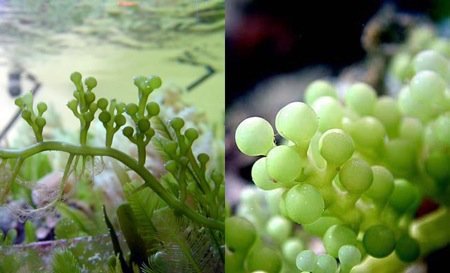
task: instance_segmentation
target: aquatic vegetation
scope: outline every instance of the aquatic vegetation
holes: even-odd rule
[[[236,145],[243,154],[259,157],[251,168],[251,176],[255,186],[242,191],[235,215],[226,219],[226,272],[386,272],[402,272],[408,265],[449,244],[450,218],[449,209],[450,199],[449,146],[450,135],[449,57],[433,50],[426,50],[415,55],[405,68],[413,73],[408,81],[404,81],[397,98],[385,96],[377,97],[377,92],[370,85],[361,82],[353,83],[340,97],[332,83],[317,79],[306,88],[303,101],[292,102],[280,109],[275,118],[275,129],[282,139],[276,143],[274,129],[268,121],[259,117],[249,117],[241,122],[235,132]],[[447,40],[446,49],[450,48]]]
[[[150,94],[162,84],[161,78],[154,76],[133,78],[138,91],[138,102],[126,104],[115,99],[97,98],[93,90],[98,85],[94,77],[82,78],[81,73],[75,72],[69,77],[75,85],[74,98],[66,104],[80,124],[78,143],[45,139],[46,115],[48,108],[45,102],[35,103],[31,92],[16,99],[15,103],[21,110],[21,117],[27,122],[35,137],[35,144],[15,149],[0,148],[0,167],[2,175],[0,193],[1,202],[9,201],[8,208],[16,212],[21,220],[43,217],[56,211],[63,216],[54,229],[57,239],[69,239],[80,236],[98,236],[109,232],[115,254],[109,261],[106,267],[113,272],[137,272],[144,266],[148,272],[211,272],[211,268],[223,269],[224,259],[222,247],[224,243],[224,185],[223,166],[215,163],[216,159],[205,153],[194,153],[193,145],[204,129],[186,128],[184,119],[175,117],[167,121],[161,114],[160,104],[149,100]],[[46,158],[41,155],[47,155],[49,151],[66,154],[63,173],[56,177],[56,184],[24,182],[20,176],[31,160],[40,157],[41,163],[35,166],[45,166]],[[94,191],[89,190],[88,181],[95,179],[97,173],[105,169],[105,163],[123,190],[126,202],[119,205],[112,215],[102,206],[101,200],[114,199],[114,193],[109,193],[103,198]],[[65,268],[66,272],[77,272],[82,263],[76,250],[54,253],[53,268]],[[88,217],[83,211],[82,203],[68,205],[64,203],[78,186],[86,190],[77,193],[79,200],[89,200],[94,215]],[[11,197],[11,192],[17,196],[22,190],[16,190],[17,184],[25,188],[24,196],[35,196],[33,202],[16,204]],[[95,122],[103,126],[104,142],[100,144],[97,136],[89,133],[96,127]],[[156,174],[149,161],[161,162],[165,170]],[[116,231],[121,231],[126,241],[129,252],[121,246]],[[14,235],[12,230],[5,244],[10,244]],[[34,233],[28,223],[26,227],[28,235]],[[149,156],[149,150],[156,151],[158,156]],[[112,186],[114,178],[102,183]],[[37,177],[29,174],[28,179]],[[98,259],[106,265],[105,259]],[[47,191],[42,192],[44,185]]]
[[[42,1],[16,0],[4,3],[6,16],[2,16],[0,28],[3,38],[9,43],[13,43],[17,46],[24,42],[34,44],[34,48],[40,52],[46,52],[57,51],[64,47],[64,40],[57,34],[74,33],[79,34],[86,40],[96,44],[100,39],[102,43],[109,42],[132,48],[148,48],[173,47],[186,37],[192,38],[200,34],[205,34],[217,31],[222,32],[225,26],[225,4],[223,0],[194,1],[190,0],[162,1],[137,1],[135,6],[121,6],[117,2],[99,1]],[[21,50],[21,54],[29,54],[29,50]]]

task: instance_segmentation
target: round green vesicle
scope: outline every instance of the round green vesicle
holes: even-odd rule
[[[322,255],[320,255],[317,259],[317,266],[321,269],[323,273],[335,273],[337,270],[337,262],[335,258],[330,255],[326,254]]]
[[[409,78],[414,71],[413,70],[411,66],[411,60],[412,58],[409,53],[405,52],[400,52],[396,54],[392,57],[392,58],[389,69],[390,73],[391,73],[400,80],[403,81],[407,78]]]
[[[162,84],[162,81],[160,77],[151,75],[153,76],[150,76],[144,81],[148,84],[151,89],[155,89],[159,88]]]
[[[403,139],[394,139],[386,143],[385,148],[383,152],[383,161],[392,171],[394,175],[399,174],[404,175],[414,170],[415,165],[416,147],[412,145],[411,141]]]
[[[419,197],[419,193],[417,188],[412,184],[408,181],[404,179],[398,179],[394,180],[395,187],[389,199],[389,205],[395,209],[399,213],[403,213],[411,207],[416,204]]]
[[[433,71],[426,70],[418,73],[413,77],[410,83],[410,88],[412,97],[417,101],[425,104],[432,103],[437,103],[443,100],[445,92],[446,86],[445,81],[437,73]]]
[[[277,251],[271,248],[263,246],[264,247],[259,247],[255,248],[251,251],[247,257],[247,267],[250,272],[258,271],[262,271],[268,273],[277,273],[281,270],[282,266],[282,260],[280,256]]]
[[[121,114],[116,116],[115,115],[114,122],[119,126],[121,126],[125,124],[126,122],[126,118]]]
[[[183,127],[185,123],[183,119],[179,117],[176,117],[172,119],[171,118],[170,123],[171,125],[174,130],[179,130]]]
[[[148,104],[147,102],[146,108],[148,113],[151,117],[156,116],[160,113],[160,108],[158,103],[154,102],[149,102]]]
[[[338,254],[339,259],[341,266],[341,272],[350,272],[351,268],[353,268],[353,267],[361,262],[361,253],[357,247],[352,245],[345,245],[341,247],[340,248]]]
[[[385,96],[378,99],[375,105],[374,111],[374,115],[384,126],[389,134],[395,134],[398,127],[400,123],[402,116],[397,102],[394,98]]]
[[[138,121],[137,126],[138,127],[140,132],[144,133],[145,132],[150,128],[150,124],[149,120],[143,118]]]
[[[45,126],[46,125],[46,121],[45,118],[41,117],[36,117],[35,122],[37,126],[41,128]]]
[[[42,102],[40,102],[37,104],[37,108],[40,115],[41,115],[46,111],[47,111],[48,108],[46,103]]]
[[[236,144],[240,151],[249,156],[266,155],[274,146],[274,134],[273,129],[269,122],[262,118],[258,117],[252,117],[246,119],[239,124],[236,130],[235,137]]]
[[[404,118],[401,122],[399,130],[399,134],[400,138],[410,140],[414,145],[418,145],[421,144],[422,140],[423,139],[425,130],[424,131],[424,126],[420,120],[413,118]]]
[[[279,134],[285,138],[297,144],[300,144],[305,141],[310,141],[318,129],[319,123],[318,117],[312,108],[306,104],[301,102],[292,102],[280,109],[276,116],[275,122],[275,126]]]
[[[344,164],[341,169],[339,173],[339,180],[342,185],[348,192],[353,193],[362,193],[367,190],[371,186],[373,179],[373,174],[372,170],[370,166],[366,161],[359,159],[351,159]]]
[[[397,242],[395,250],[395,252],[399,258],[401,260],[405,262],[412,262],[418,259],[420,255],[420,246],[418,242],[414,239],[410,237],[407,235],[403,235]]]
[[[130,126],[126,126],[123,130],[123,132],[122,130],[124,136],[128,137],[132,137],[133,133],[134,133],[134,129]]]
[[[126,106],[126,113],[131,116],[134,116],[138,111],[138,107],[135,103],[131,103]]]
[[[364,247],[368,254],[376,258],[383,258],[387,256],[393,252],[395,248],[395,242],[396,244],[395,236],[394,232],[385,225],[375,225],[370,227],[365,231],[363,239],[363,243]]]
[[[133,78],[133,82],[135,85],[136,86],[139,88],[146,80],[147,79],[143,76],[136,76],[134,77]]]
[[[190,128],[185,131],[185,135],[188,140],[192,142],[198,138],[199,136],[198,132],[197,130],[193,128]]]
[[[95,95],[94,93],[89,91],[90,92],[86,92],[84,95],[85,100],[88,105],[95,101]]]
[[[350,86],[350,87],[346,92],[345,96],[345,100],[346,106],[354,111],[358,114],[362,116],[366,116],[372,114],[374,109],[377,98],[375,90],[370,86],[365,83],[359,82]]]
[[[340,166],[350,159],[353,154],[354,150],[354,144],[352,138],[347,134],[343,131],[339,129],[333,129],[325,132],[321,137],[319,141],[319,149],[320,153],[325,160],[330,164],[336,166]]]
[[[177,161],[173,160],[168,160],[164,165],[165,169],[174,175],[178,174],[177,173],[178,168],[178,164]]]
[[[24,101],[22,97],[19,97],[14,100],[15,105],[22,109],[22,108],[24,105]]]
[[[153,128],[149,128],[146,132],[145,130],[145,134],[148,139],[152,138],[156,133],[154,129]]]
[[[424,50],[415,56],[413,62],[414,70],[417,72],[428,70],[434,71],[439,74],[442,78],[446,78],[448,74],[448,62],[445,57],[438,52],[433,50]]]
[[[228,249],[232,251],[236,251],[248,249],[252,246],[256,239],[256,231],[255,227],[251,222],[244,218],[236,216],[233,216],[225,219],[225,241]]]
[[[178,146],[178,145],[175,141],[169,140],[164,145],[164,151],[169,154],[174,156],[176,153]],[[125,127],[125,129],[127,128],[129,127]],[[132,128],[131,126],[130,128]]]
[[[284,257],[289,262],[292,264],[295,264],[297,255],[302,251],[304,250],[305,246],[303,242],[298,238],[294,237],[292,237],[288,239],[282,244],[281,250],[282,248],[282,253]]]
[[[382,148],[386,134],[385,128],[381,122],[377,119],[372,117],[363,117],[354,123],[352,132],[351,133],[353,139],[359,148],[364,149],[369,149],[376,150]]]
[[[26,120],[31,120],[31,111],[27,110],[24,110],[21,114],[22,118]]]
[[[287,193],[284,198],[284,203],[287,214],[291,219],[298,223],[303,224],[307,224],[311,223],[315,221],[323,214],[324,208],[324,201],[319,191],[313,186],[306,183],[301,183],[291,188]]]
[[[97,111],[98,107],[96,103],[94,102],[92,102],[89,107],[89,110],[88,111],[92,112],[90,113],[95,113]]]
[[[350,245],[357,246],[357,237],[354,231],[348,227],[344,225],[334,225],[327,230],[323,237],[324,246],[328,254],[329,254],[336,258],[338,257],[340,248],[345,245]]]
[[[94,115],[90,112],[87,112],[83,114],[83,118],[86,122],[90,122],[94,119]]]
[[[99,116],[99,120],[103,123],[108,123],[111,119],[111,115],[110,113],[106,111],[102,111]]]
[[[251,172],[251,176],[253,181],[258,188],[265,190],[271,190],[279,187],[280,185],[274,182],[272,178],[269,175],[267,171],[266,164],[266,158],[260,158],[253,164]]]
[[[316,254],[311,250],[302,250],[298,255],[296,259],[296,264],[297,268],[303,271],[310,271],[310,272],[314,270],[317,264],[317,260],[318,258]]]
[[[88,88],[91,89],[95,88],[97,85],[97,80],[93,77],[88,77],[85,79],[85,83]]]
[[[205,153],[200,153],[197,157],[198,161],[202,164],[200,165],[206,165],[207,163],[210,159],[209,155]]]
[[[105,98],[100,98],[97,102],[98,109],[99,108],[103,110],[105,110],[108,105],[108,100]]]
[[[365,193],[370,198],[377,200],[384,200],[388,199],[394,188],[394,177],[389,170],[382,166],[372,166],[373,177],[373,181],[370,187]]]
[[[308,105],[312,105],[316,100],[322,97],[328,97],[337,98],[337,93],[334,87],[328,82],[324,80],[316,80],[311,83],[308,86],[305,91],[304,96],[304,100]]]
[[[344,115],[343,111],[342,106],[338,100],[332,97],[325,96],[327,97],[320,97],[313,103],[312,107],[316,113],[319,119],[319,131],[324,132],[327,130],[335,128],[342,128],[342,119]]]
[[[448,112],[441,115],[435,120],[434,125],[434,131],[439,141],[450,147],[450,112]]]
[[[284,145],[280,145],[275,147],[268,152],[266,159],[266,164],[267,172],[271,178],[278,182],[285,182],[287,183],[295,180],[300,174],[302,170],[301,161],[300,155],[296,152],[294,148],[289,146]]]
[[[428,174],[438,181],[443,180],[447,177],[450,176],[450,170],[448,166],[450,166],[450,157],[448,157],[445,153],[441,152],[434,152],[430,154],[429,154],[425,160],[425,168]]]
[[[76,111],[76,109],[78,106],[78,101],[74,99],[70,100],[67,104],[68,108],[72,110],[72,111]]]
[[[80,73],[78,72],[73,72],[70,76],[71,81],[76,84],[79,84],[81,81],[82,77]]]
[[[266,231],[269,236],[275,241],[279,243],[283,243],[285,241],[290,237],[292,228],[292,223],[288,220],[285,218],[281,216],[275,215],[270,218],[267,222],[266,227]]]
[[[432,116],[432,112],[428,104],[422,103],[416,99],[411,95],[411,90],[410,86],[404,86],[399,92],[398,99],[398,103],[400,112],[406,116],[417,118],[423,121],[428,120]]]

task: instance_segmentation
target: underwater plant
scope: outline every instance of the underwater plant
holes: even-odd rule
[[[96,78],[86,77],[83,84],[81,73],[73,72],[70,77],[76,88],[67,106],[79,121],[79,144],[73,144],[68,141],[52,141],[45,138],[47,104],[41,101],[35,105],[31,92],[16,99],[15,103],[21,110],[21,116],[31,128],[35,137],[35,144],[16,149],[0,148],[0,203],[6,203],[16,184],[33,187],[31,182],[24,182],[19,176],[23,167],[49,151],[67,154],[63,172],[52,191],[40,193],[34,205],[23,204],[19,207],[12,207],[21,220],[32,219],[56,211],[65,216],[55,228],[55,234],[58,239],[68,239],[83,235],[97,235],[109,232],[115,255],[98,268],[106,268],[107,272],[219,272],[223,270],[224,258],[224,183],[223,166],[213,163],[207,153],[194,154],[193,144],[199,137],[199,131],[194,128],[186,128],[184,119],[176,117],[166,121],[161,114],[160,104],[149,100],[149,95],[163,83],[158,76],[134,77],[134,83],[138,89],[138,102],[126,104],[115,99],[97,98],[92,90],[97,86]],[[76,187],[88,187],[85,177],[93,177],[98,171],[98,165],[102,165],[107,158],[113,159],[111,163],[115,176],[119,178],[126,201],[119,205],[115,215],[110,218],[105,207],[96,209],[101,218],[89,219],[78,210],[63,203]],[[52,267],[55,272],[85,272],[76,252],[63,249],[54,253]],[[163,175],[157,174],[145,163],[156,159],[147,157],[150,145],[159,155],[167,172]],[[105,130],[104,146],[98,146],[90,133],[96,122],[101,124]],[[1,233],[0,239],[6,247],[14,241],[14,230],[9,230],[4,241]],[[83,193],[98,207],[102,199],[88,190]],[[125,237],[129,252],[122,248],[118,236]],[[136,153],[120,150],[114,147],[125,147],[133,145]],[[26,223],[27,238],[33,235],[33,225]],[[118,132],[123,135],[119,141],[128,143],[113,144]],[[115,232],[120,225],[121,235]]]
[[[318,273],[353,272],[401,272],[411,264],[448,245],[450,236],[450,127],[449,56],[433,50],[426,50],[417,54],[405,67],[411,74],[406,78],[397,98],[387,96],[377,97],[376,91],[370,85],[360,82],[352,84],[341,98],[332,84],[324,80],[316,80],[305,89],[304,102],[297,101],[287,104],[276,114],[275,127],[281,140],[276,144],[274,129],[268,121],[259,117],[249,117],[241,122],[235,132],[236,145],[244,155],[258,157],[251,170],[251,176],[255,186],[242,191],[235,215],[226,219],[226,272],[309,272]]]

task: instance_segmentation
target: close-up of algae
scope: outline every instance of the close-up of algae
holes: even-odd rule
[[[364,273],[377,272],[408,273],[442,272],[449,254],[450,140],[450,117],[449,68],[450,46],[448,1],[400,1],[340,2],[284,3],[254,0],[228,2],[227,16],[226,47],[226,194],[230,215],[226,220],[226,272],[287,272],[335,273],[339,272]]]
[[[146,0],[124,1],[100,0],[0,0],[0,273],[28,272],[223,273],[426,273],[441,272],[449,255],[450,205],[450,90],[450,7],[447,0],[406,1],[378,0],[368,2],[237,0]]]

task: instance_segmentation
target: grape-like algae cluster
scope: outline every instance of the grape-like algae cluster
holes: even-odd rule
[[[284,139],[275,144],[274,129],[268,121],[259,117],[246,118],[236,129],[235,137],[238,148],[246,155],[260,157],[253,165],[251,174],[254,184],[265,192],[246,190],[242,192],[237,215],[226,219],[227,272],[311,272],[315,273],[356,272],[376,272],[379,260],[387,267],[400,268],[449,243],[450,215],[448,208],[450,201],[450,152],[450,123],[449,60],[438,51],[426,50],[416,55],[407,69],[413,72],[401,90],[397,99],[388,96],[378,97],[376,91],[366,83],[358,82],[351,85],[341,99],[332,84],[323,80],[315,80],[305,90],[305,102],[292,102],[280,109],[275,119],[276,132]],[[308,249],[302,238],[310,235],[321,237],[325,253],[318,253]],[[416,211],[426,198],[440,206],[437,210],[420,218],[416,218]]]

